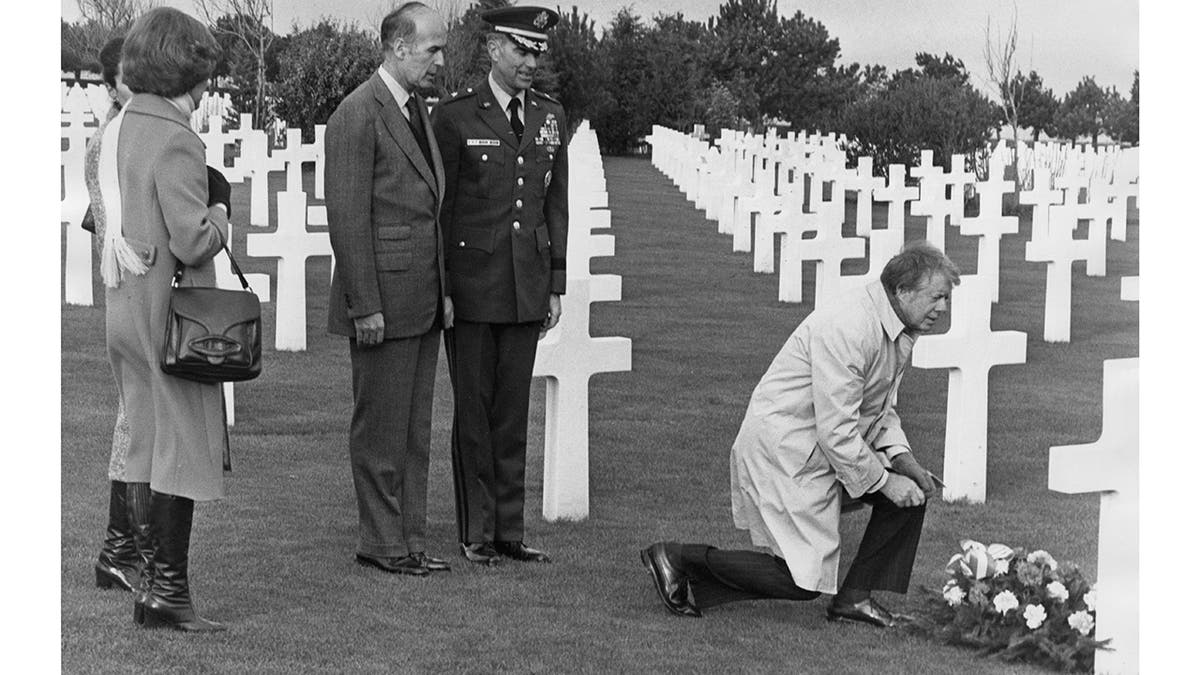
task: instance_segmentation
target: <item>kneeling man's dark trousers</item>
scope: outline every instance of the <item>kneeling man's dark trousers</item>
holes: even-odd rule
[[[701,609],[733,601],[761,599],[812,600],[821,594],[796,586],[786,562],[778,556],[758,551],[724,551],[707,545],[687,544],[670,544],[667,554],[689,579],[695,605]],[[882,494],[868,493],[860,499],[872,506],[872,513],[855,558],[842,584],[843,588],[862,590],[882,590],[903,593],[907,591],[923,524],[925,507],[898,507]]]

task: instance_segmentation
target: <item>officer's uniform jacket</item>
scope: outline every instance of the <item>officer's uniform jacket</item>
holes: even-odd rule
[[[447,270],[452,282],[451,294],[457,319],[485,323],[541,322],[547,317],[550,293],[565,294],[568,217],[568,168],[563,107],[555,99],[531,89],[526,92],[524,137],[518,143],[506,112],[498,103],[486,80],[441,101],[432,114],[433,126],[445,169],[446,187],[441,216],[446,244]]]

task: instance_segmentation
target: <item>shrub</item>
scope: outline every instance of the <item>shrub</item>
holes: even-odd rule
[[[307,143],[313,140],[313,127],[317,124],[325,124],[342,99],[370,77],[382,61],[380,48],[374,36],[359,29],[324,19],[314,26],[291,34],[279,56],[279,78],[272,90],[275,97],[274,113],[291,127],[300,128]]]
[[[950,78],[928,77],[896,78],[884,89],[851,104],[844,110],[837,128],[851,139],[850,155],[868,155],[875,158],[875,168],[882,174],[890,163],[901,163],[911,166],[918,164],[921,149],[933,149],[936,164],[948,168],[951,154],[961,153],[971,157],[986,147],[993,131],[1003,123],[999,109],[971,86]]]

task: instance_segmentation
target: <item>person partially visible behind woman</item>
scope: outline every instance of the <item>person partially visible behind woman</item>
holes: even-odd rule
[[[125,463],[129,445],[129,428],[122,405],[118,401],[118,411],[113,433],[108,473],[110,482],[109,515],[104,541],[95,566],[96,586],[103,588],[118,588],[133,592],[137,585],[142,563],[136,547],[127,509],[128,488],[125,479]],[[87,144],[84,162],[84,176],[90,199],[90,203],[83,227],[95,233],[97,244],[102,244],[105,234],[105,220],[98,174],[98,165],[103,134],[109,123],[133,94],[124,84],[119,68],[123,37],[115,37],[108,41],[99,52],[103,80],[109,94],[112,104],[104,119]]]
[[[133,96],[106,130],[98,169],[107,221],[100,270],[106,286],[106,333],[109,358],[129,425],[130,439],[125,469],[131,525],[139,552],[145,559],[144,592],[135,594],[134,621],[145,627],[167,626],[186,631],[224,631],[223,625],[201,618],[193,607],[189,588],[188,563],[194,501],[222,499],[224,462],[228,449],[221,384],[203,384],[165,375],[159,365],[171,286],[177,264],[184,268],[183,285],[215,286],[214,256],[221,248],[229,204],[210,206],[203,144],[188,122],[206,88],[221,49],[203,24],[176,9],[161,6],[142,14],[126,35],[121,56],[121,73]]]

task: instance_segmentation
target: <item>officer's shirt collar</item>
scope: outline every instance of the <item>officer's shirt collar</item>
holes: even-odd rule
[[[489,72],[488,79],[488,83],[501,109],[507,115],[508,107],[510,100],[514,98],[505,92],[495,78],[493,73]],[[525,90],[520,90],[515,97],[520,101],[519,112],[520,117],[524,122],[525,114]]]

